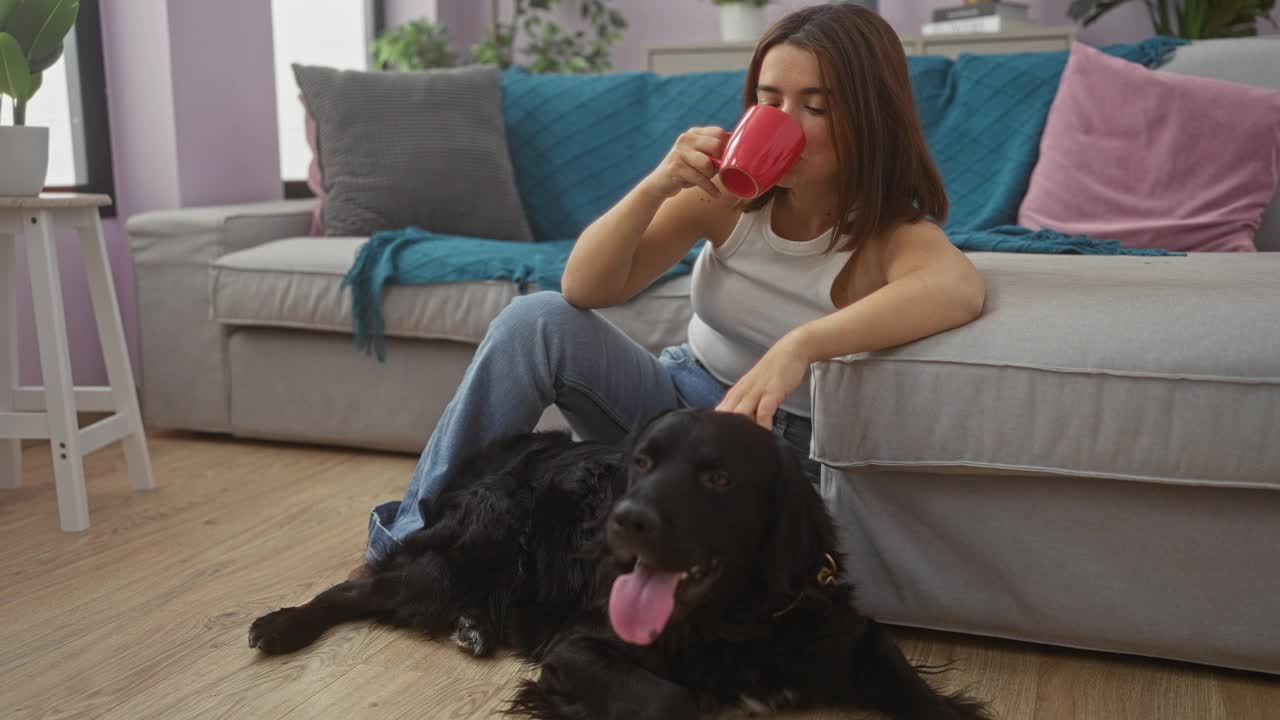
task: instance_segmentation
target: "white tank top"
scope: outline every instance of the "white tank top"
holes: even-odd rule
[[[722,383],[735,384],[781,337],[798,326],[836,311],[831,298],[832,285],[853,251],[824,252],[830,243],[830,232],[808,241],[792,241],[779,237],[771,227],[772,201],[758,211],[743,214],[729,237],[719,248],[707,243],[695,263],[691,280],[692,317],[688,329],[688,343],[696,358]],[[781,408],[796,415],[811,417],[809,369],[802,382],[783,402]]]

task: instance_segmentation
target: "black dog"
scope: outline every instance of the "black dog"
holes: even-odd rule
[[[820,497],[803,474],[795,454],[743,416],[703,411],[676,411],[660,416],[637,434],[627,451],[572,440],[563,433],[526,434],[497,443],[457,469],[436,501],[422,504],[427,527],[407,539],[371,579],[340,583],[303,606],[278,610],[253,622],[248,644],[270,654],[301,649],[335,624],[366,617],[436,635],[451,632],[467,652],[484,656],[505,645],[541,667],[540,678],[523,684],[509,710],[541,718],[677,720],[737,708],[753,713],[817,705],[873,708],[899,720],[952,720],[986,718],[981,703],[935,692],[909,664],[884,628],[853,609],[851,586],[838,579],[835,530]]]

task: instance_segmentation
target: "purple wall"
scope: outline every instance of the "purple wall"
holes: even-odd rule
[[[57,235],[58,254],[73,377],[78,384],[105,384],[106,378],[77,237],[73,232],[62,230]],[[41,384],[41,376],[34,317],[30,302],[30,287],[26,254],[20,242],[16,258],[18,307],[17,316],[20,374],[20,382],[25,385]],[[133,319],[134,309],[131,266],[127,253],[120,250],[127,247],[127,239],[121,225],[114,220],[103,220],[103,229],[115,281],[128,343],[137,369],[137,331]]]
[[[169,21],[174,117],[181,206],[211,205],[276,199],[282,196],[273,67],[273,46],[270,3],[259,0],[219,0],[215,2],[169,1]]]
[[[644,69],[644,52],[649,46],[711,41],[718,38],[718,9],[708,0],[614,0],[612,4],[626,15],[629,25],[613,54],[614,66],[622,71]],[[440,18],[449,28],[459,47],[468,48],[482,38],[489,16],[489,3],[472,0],[438,0]],[[1139,2],[1120,8],[1082,33],[1082,39],[1093,44],[1130,41],[1150,35],[1150,25]],[[900,34],[915,34],[936,7],[954,4],[957,0],[880,0],[880,12]],[[1033,19],[1040,24],[1061,26],[1070,24],[1065,11],[1071,0],[1029,0]],[[775,0],[766,7],[767,18],[773,20],[795,9],[814,4],[814,0]],[[503,12],[509,12],[509,2],[503,2]]]
[[[626,15],[629,25],[613,54],[614,66],[620,70],[644,69],[644,51],[649,46],[711,41],[718,38],[718,10],[710,0],[614,0],[611,4]],[[1096,45],[1140,40],[1152,34],[1150,22],[1141,3],[1136,1],[1115,10],[1080,34],[1081,40]],[[468,48],[483,37],[489,16],[489,0],[438,0],[438,18],[447,25],[459,48]],[[953,5],[959,0],[880,0],[880,12],[900,34],[915,34],[936,7]],[[1071,0],[1028,0],[1033,21],[1043,25],[1062,26],[1072,24],[1065,14]],[[815,0],[775,0],[765,7],[770,21],[799,7],[816,4]],[[1259,23],[1264,34],[1277,32],[1269,23]],[[509,12],[510,0],[503,0],[503,13]],[[1273,16],[1280,20],[1280,7]]]
[[[102,4],[103,39],[118,219],[105,220],[103,226],[127,338],[137,370],[137,330],[131,258],[123,219],[147,210],[187,206],[278,199],[281,194],[275,115],[270,5],[259,0],[221,0],[216,4],[179,0],[134,0]],[[59,255],[74,380],[80,384],[105,384],[105,374],[78,246],[72,233],[59,235]],[[39,384],[41,375],[26,272],[19,272],[19,346],[22,383]],[[234,52],[228,52],[227,38],[234,38]]]

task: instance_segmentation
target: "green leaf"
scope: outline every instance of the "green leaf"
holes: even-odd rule
[[[0,30],[4,30],[6,21],[14,8],[21,0],[0,0]]]
[[[385,32],[378,36],[369,49],[378,68],[405,71],[455,66],[456,57],[449,43],[447,29],[442,25],[419,19]]]
[[[1274,6],[1274,0],[1219,0],[1209,4],[1202,26],[1201,37],[1238,37],[1256,34],[1258,19],[1269,17],[1270,8]]]
[[[1073,0],[1068,9],[1067,14],[1069,18],[1080,23],[1084,26],[1088,26],[1110,11],[1121,5],[1125,4],[1128,0]]]
[[[31,76],[27,61],[17,40],[7,32],[0,32],[0,94],[7,94],[20,101],[30,98]]]
[[[79,0],[23,0],[13,11],[7,24],[7,31],[16,37],[28,58],[44,58],[54,51],[74,25],[79,10]]]
[[[63,43],[61,41],[53,51],[42,57],[31,57],[29,61],[30,69],[32,73],[42,72],[56,64],[63,54]]]

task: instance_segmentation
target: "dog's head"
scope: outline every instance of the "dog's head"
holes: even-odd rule
[[[685,409],[660,415],[635,435],[627,454],[629,476],[627,493],[614,505],[607,524],[608,543],[620,572],[610,596],[610,619],[620,638],[635,644],[652,643],[669,623],[696,608],[730,600],[729,595],[748,591],[773,596],[794,596],[805,582],[812,582],[815,565],[834,547],[834,531],[820,498],[803,473],[794,453],[771,433],[742,415]]]

